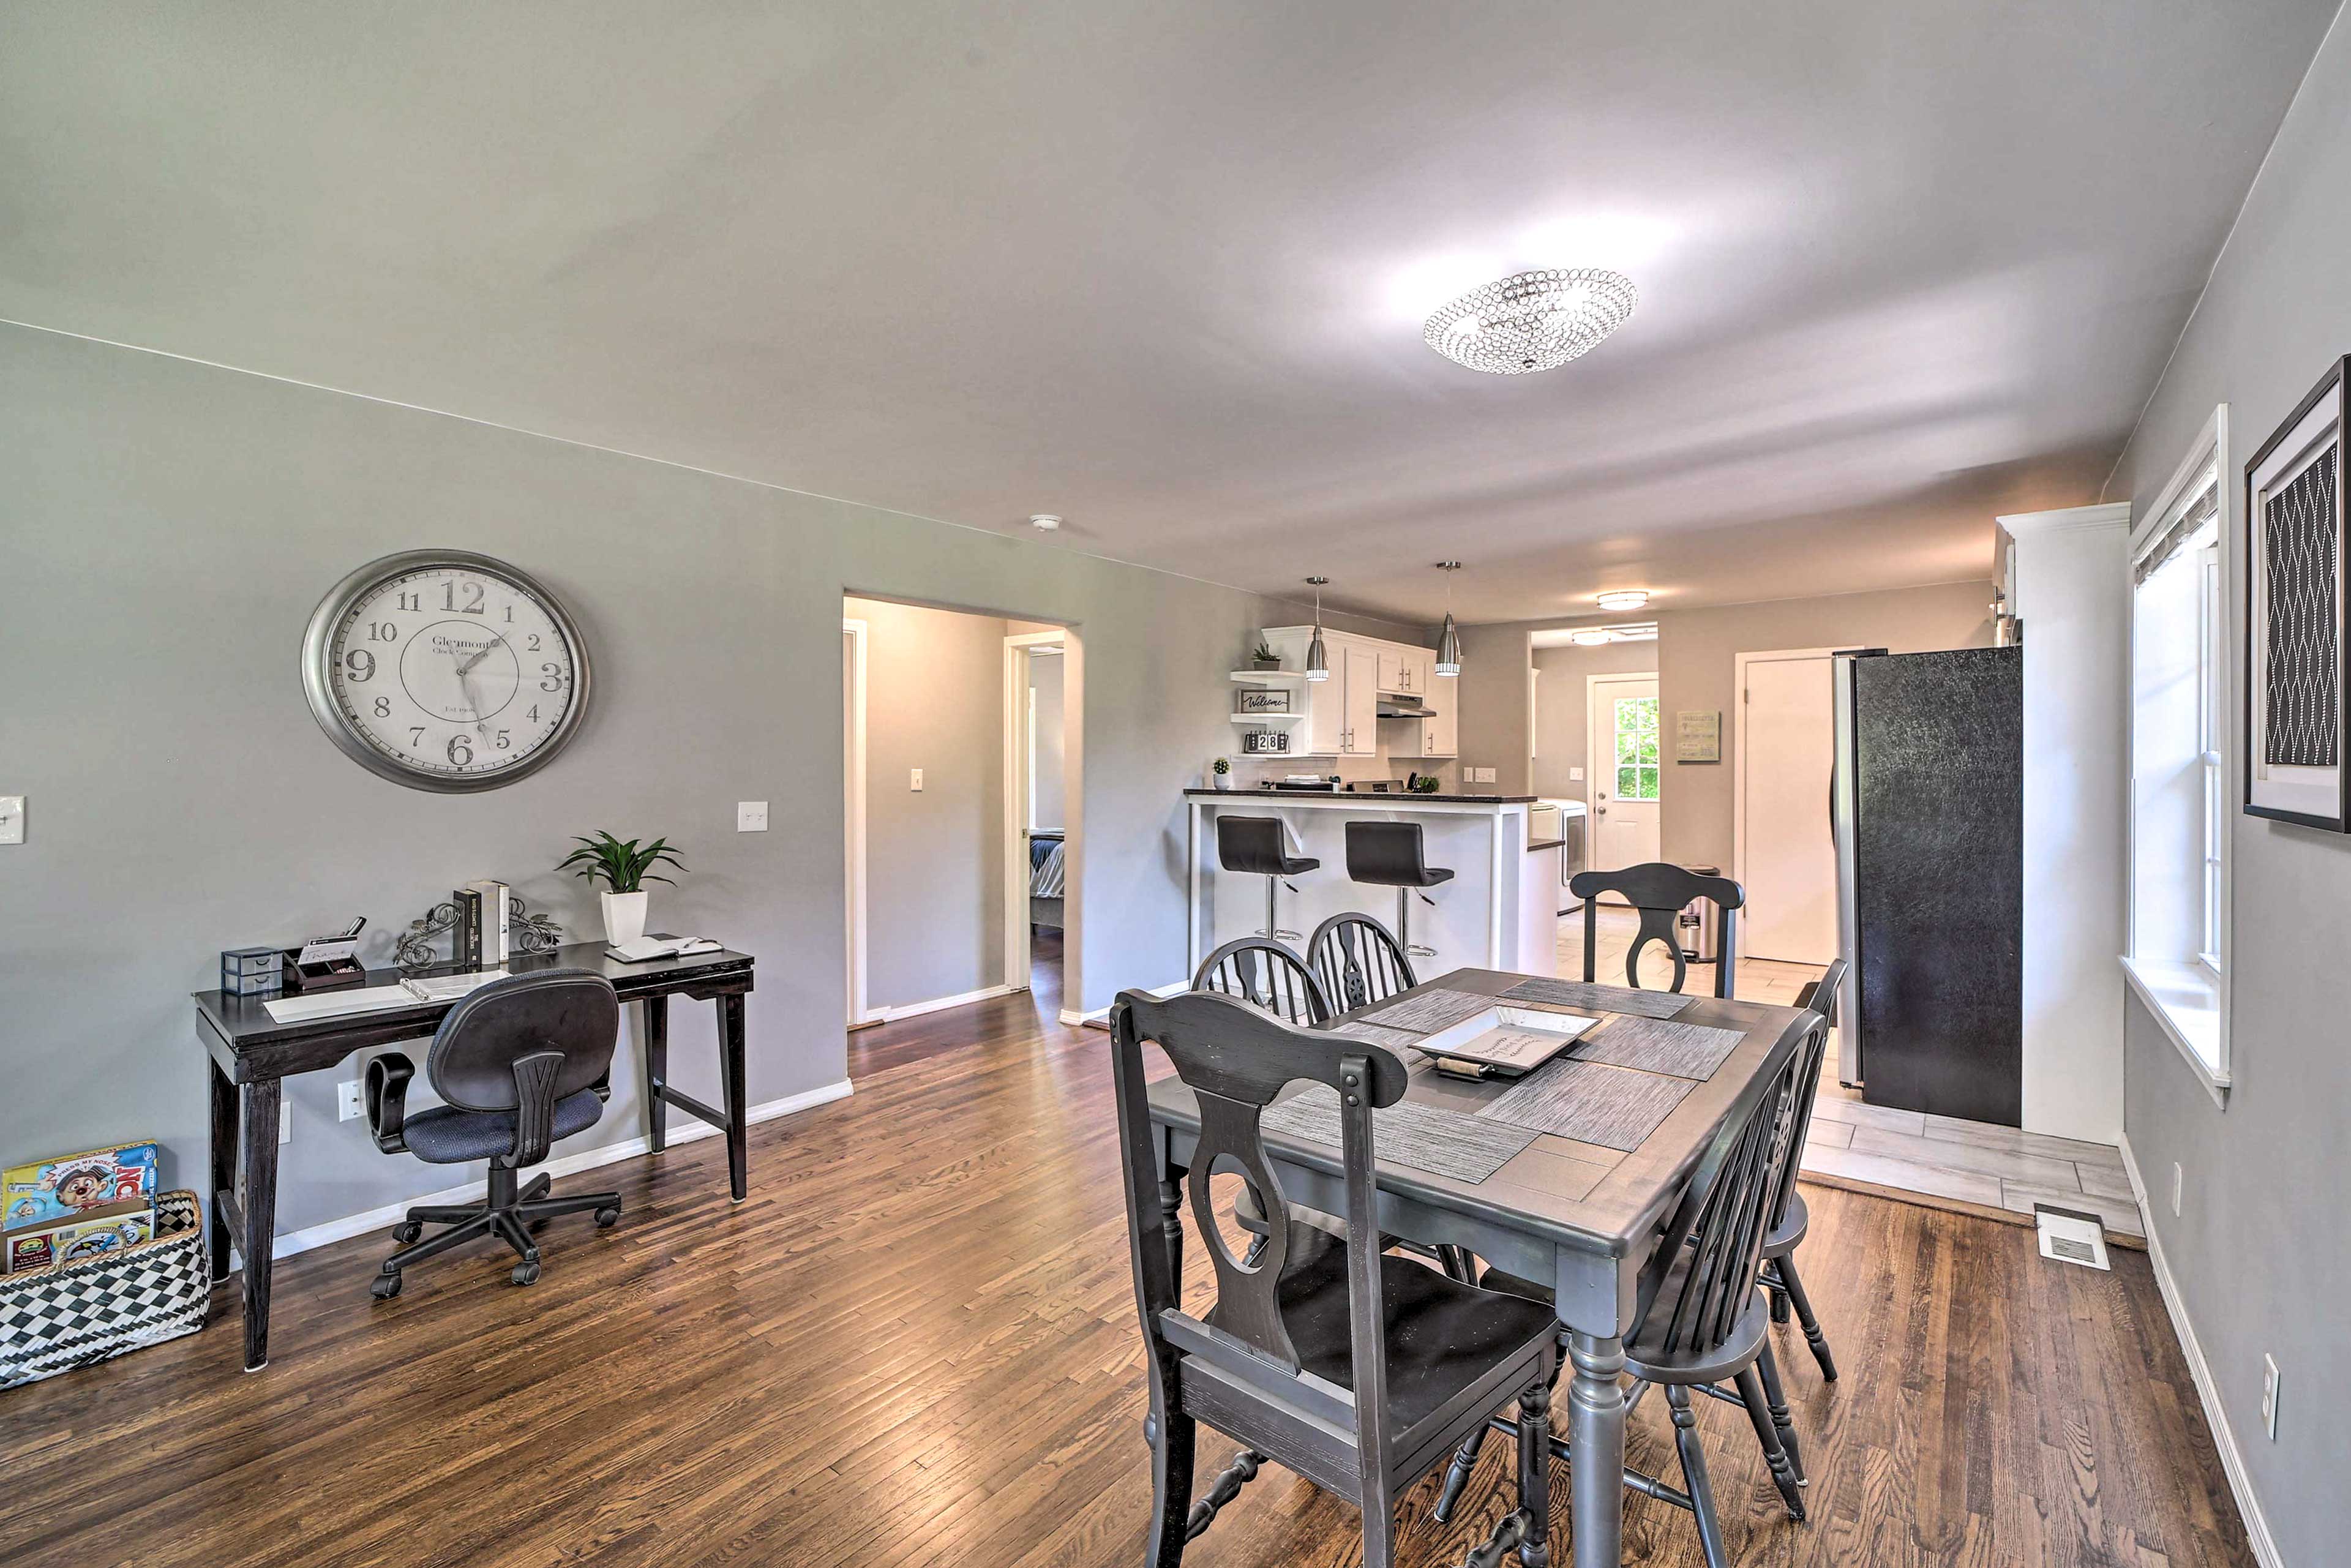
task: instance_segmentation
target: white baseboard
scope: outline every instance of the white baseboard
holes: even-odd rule
[[[877,1023],[895,1021],[1010,995],[1018,988],[1008,985],[998,985],[961,994],[909,1004],[870,1009],[866,1021]]]
[[[410,1207],[462,1204],[479,1200],[484,1188],[477,1181],[403,1199],[395,1203],[276,1237],[272,1250],[273,1258],[282,1259],[396,1224]],[[525,1181],[540,1170],[559,1178],[650,1152],[647,1138],[638,1136],[553,1158],[522,1176]],[[749,1107],[747,1122],[755,1124],[847,1097],[853,1090],[846,1078],[816,1089]],[[689,1116],[666,1134],[671,1146],[717,1135],[721,1129]]]
[[[2284,1563],[2254,1493],[2237,1438],[2220,1399],[2218,1386],[2199,1344],[2160,1242],[2153,1218],[2155,1210],[2126,1134],[2118,1144],[2126,1173],[2146,1219],[2147,1252],[2158,1289],[2182,1349],[2254,1556],[2262,1568],[2284,1568]]]
[[[1059,1012],[1059,1020],[1065,1025],[1074,1027],[1105,1024],[1111,1009],[1109,1004],[1102,1008],[1089,1011],[1080,1012],[1065,1009]],[[1153,996],[1164,998],[1178,994],[1189,988],[1188,982],[1180,980],[1168,984],[1146,988]]]

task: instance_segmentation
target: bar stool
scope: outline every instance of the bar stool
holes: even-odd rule
[[[1282,879],[1320,868],[1318,858],[1288,855],[1280,821],[1276,818],[1219,814],[1216,821],[1219,864],[1227,871],[1267,877],[1267,925],[1257,934],[1275,939],[1301,939],[1301,933],[1280,929],[1277,917],[1278,891]]]
[[[1409,904],[1414,893],[1452,880],[1454,870],[1425,865],[1423,826],[1417,822],[1350,821],[1344,825],[1348,876],[1358,883],[1395,887],[1397,891],[1396,938],[1408,956],[1434,957],[1434,948],[1413,946],[1409,931]]]

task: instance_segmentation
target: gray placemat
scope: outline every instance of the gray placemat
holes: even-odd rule
[[[1363,1040],[1393,1050],[1416,1050],[1422,1036],[1412,1031],[1356,1020],[1343,1020],[1323,1027],[1325,1032]]]
[[[1635,1149],[1696,1085],[1692,1080],[1561,1057],[1527,1075],[1478,1113],[1482,1117],[1520,1127],[1628,1152]]]
[[[1673,1019],[1697,998],[1673,993],[1543,977],[1530,977],[1499,993],[1502,998],[1562,1005],[1577,1010],[1612,1012],[1652,1019]]]
[[[1744,1037],[1739,1030],[1636,1017],[1612,1018],[1582,1038],[1567,1054],[1579,1061],[1603,1063],[1703,1082],[1708,1080]]]
[[[1450,989],[1435,989],[1411,996],[1362,1015],[1364,1020],[1423,1035],[1438,1032],[1453,1024],[1498,1004],[1499,998],[1493,996]]]
[[[1380,1161],[1475,1184],[1481,1183],[1534,1142],[1537,1132],[1458,1112],[1406,1101],[1374,1112],[1374,1151]],[[1262,1128],[1335,1147],[1343,1145],[1337,1093],[1326,1085],[1316,1084],[1261,1113]]]

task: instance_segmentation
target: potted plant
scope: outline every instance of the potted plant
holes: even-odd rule
[[[1214,788],[1220,790],[1228,790],[1231,787],[1230,783],[1231,763],[1228,757],[1218,756],[1212,762],[1212,779]]]
[[[558,871],[576,868],[575,874],[593,883],[605,884],[601,899],[607,940],[617,945],[643,936],[649,895],[643,884],[649,880],[674,883],[674,879],[655,873],[654,867],[664,862],[683,872],[686,870],[663,838],[640,847],[640,841],[619,841],[612,834],[599,831],[595,836],[576,838],[580,846],[558,865]]]
[[[1273,671],[1280,669],[1280,660],[1268,643],[1261,641],[1254,648],[1251,657],[1253,668],[1258,671]]]

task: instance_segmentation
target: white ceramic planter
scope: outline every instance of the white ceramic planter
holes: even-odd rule
[[[616,944],[634,940],[643,935],[647,917],[649,894],[642,891],[629,894],[604,893],[601,896],[602,915],[607,942]]]

